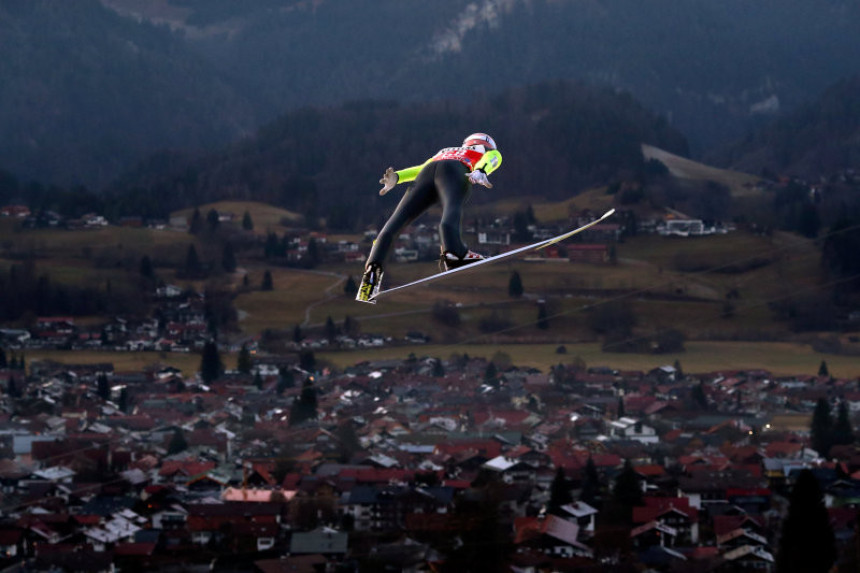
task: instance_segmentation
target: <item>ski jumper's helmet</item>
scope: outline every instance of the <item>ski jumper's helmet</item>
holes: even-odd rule
[[[462,145],[463,147],[467,147],[480,145],[484,147],[486,151],[498,149],[492,137],[484,133],[474,133],[466,137]]]

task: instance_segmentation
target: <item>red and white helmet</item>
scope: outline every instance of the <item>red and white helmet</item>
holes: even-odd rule
[[[495,142],[492,137],[484,133],[474,133],[466,137],[462,145],[464,147],[478,146],[479,145],[484,147],[488,151],[497,149]]]

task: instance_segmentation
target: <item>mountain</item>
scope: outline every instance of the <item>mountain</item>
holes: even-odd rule
[[[503,165],[493,176],[494,188],[489,193],[475,192],[473,202],[513,197],[539,196],[552,200],[567,198],[589,187],[599,185],[639,172],[643,169],[642,141],[683,156],[688,151],[686,139],[663,119],[647,110],[627,94],[566,82],[555,82],[510,90],[466,104],[454,101],[405,104],[375,101],[354,102],[338,106],[305,108],[290,112],[260,130],[258,134],[218,152],[198,158],[164,155],[142,164],[112,187],[113,195],[126,200],[126,212],[162,216],[165,210],[228,199],[265,201],[312,217],[325,214],[333,228],[354,228],[372,221],[394,204],[395,192],[383,199],[377,195],[379,177],[390,164],[398,169],[422,163],[440,148],[459,144],[467,134],[479,130],[490,132],[503,155]]]
[[[22,178],[66,185],[79,184],[101,187],[130,165],[161,148],[214,149],[248,132],[257,124],[255,104],[229,84],[209,63],[188,49],[183,41],[167,29],[121,17],[95,0],[58,1],[54,0],[18,0],[0,2],[0,134],[0,167]]]
[[[686,135],[694,157],[808,101],[827,86],[859,72],[860,39],[853,24],[860,20],[860,4],[853,0],[676,0],[668,10],[665,0],[283,0],[75,0],[6,0],[0,4],[0,134],[0,166],[22,179],[37,178],[47,183],[101,185],[146,155],[164,149],[197,150],[231,142],[289,111],[310,106],[337,106],[349,101],[372,99],[408,103],[448,100],[467,105],[511,88],[563,79],[626,91]]]
[[[621,88],[670,120],[689,137],[694,154],[742,135],[745,131],[811,98],[828,85],[860,71],[860,38],[853,23],[860,21],[860,4],[852,0],[726,0],[719,2],[676,0],[669,10],[664,0],[323,0],[265,0],[248,4],[221,0],[103,0],[180,29],[193,49],[266,100],[277,113],[296,106],[372,98],[416,101],[443,98],[470,99],[476,91],[491,92],[547,80],[568,79]]]
[[[860,75],[835,84],[825,91],[820,97],[769,125],[749,134],[746,138],[713,153],[711,159],[717,164],[752,173],[768,172],[791,175],[816,180],[822,175],[831,175],[849,168],[856,169],[860,162]]]

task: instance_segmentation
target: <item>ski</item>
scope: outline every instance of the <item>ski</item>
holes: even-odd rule
[[[374,303],[380,298],[401,290],[444,278],[474,270],[484,265],[491,264],[525,252],[539,250],[569,238],[605,220],[615,212],[614,207],[598,218],[582,226],[555,237],[508,251],[492,257],[485,258],[473,263],[435,274],[401,285],[383,290],[366,302]]]

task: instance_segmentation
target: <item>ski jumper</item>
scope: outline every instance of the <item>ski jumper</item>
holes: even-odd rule
[[[481,171],[488,175],[500,166],[502,158],[498,150],[484,151],[480,146],[443,148],[423,164],[397,171],[398,183],[415,181],[407,190],[393,213],[375,239],[365,266],[383,264],[394,241],[402,229],[435,204],[441,204],[442,214],[439,230],[443,252],[450,252],[461,258],[469,251],[461,237],[462,207],[470,195],[472,186],[467,176],[474,171]]]

